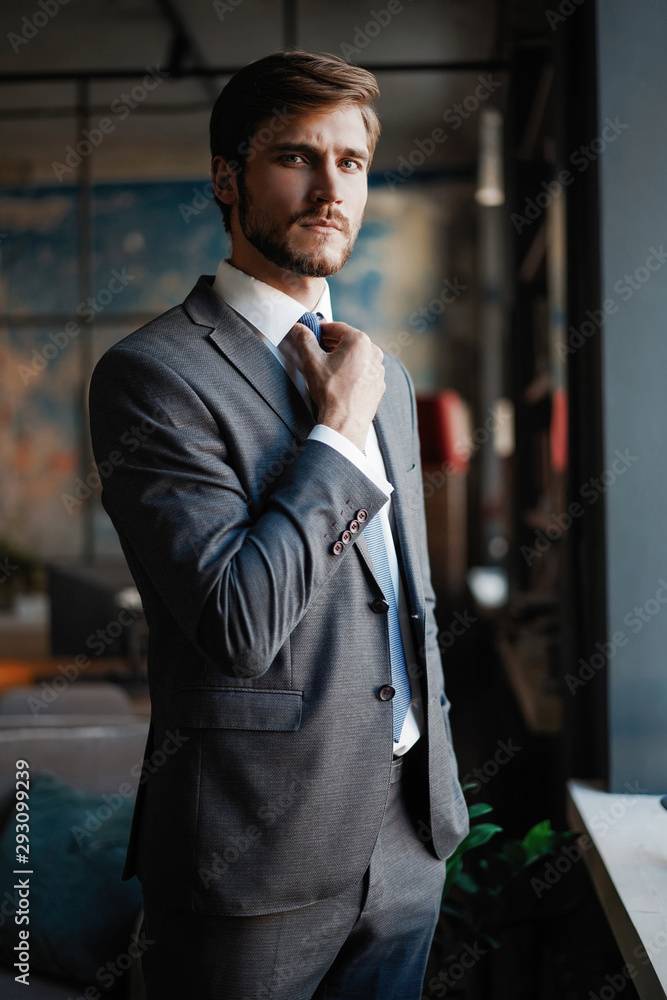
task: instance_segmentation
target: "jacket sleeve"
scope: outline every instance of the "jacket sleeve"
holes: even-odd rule
[[[251,518],[248,498],[238,474],[238,439],[226,441],[211,411],[184,377],[148,353],[118,345],[103,355],[93,374],[90,391],[90,415],[93,449],[103,487],[102,501],[125,546],[139,562],[168,611],[198,650],[229,676],[259,677],[266,671],[318,592],[350,556],[352,545],[336,556],[331,545],[360,507],[368,511],[369,519],[386,503],[386,495],[339,452],[318,441],[306,440],[278,478],[259,486],[263,502],[260,514]]]

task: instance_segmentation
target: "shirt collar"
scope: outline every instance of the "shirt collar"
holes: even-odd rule
[[[307,310],[301,303],[279,290],[249,275],[230,264],[228,260],[223,259],[219,264],[213,285],[213,291],[277,347],[292,327]],[[316,306],[312,311],[321,313],[325,322],[331,322],[332,316],[329,284],[325,282],[324,290]]]

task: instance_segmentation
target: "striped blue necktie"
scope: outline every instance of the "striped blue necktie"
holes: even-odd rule
[[[371,557],[377,578],[383,592],[388,608],[387,613],[390,650],[392,685],[396,692],[392,700],[393,712],[393,741],[398,744],[411,699],[410,685],[400,629],[397,601],[392,580],[380,515],[378,512],[366,525],[363,532]],[[305,313],[298,321],[313,331],[320,343],[320,323],[318,314]]]
[[[299,318],[298,322],[308,327],[315,335],[319,344],[321,346],[321,334],[320,321],[324,317],[319,313],[306,312]],[[317,424],[319,415],[319,410],[316,402],[311,395],[311,405],[314,418]],[[322,348],[326,351],[329,352],[329,348]]]
[[[398,744],[411,699],[410,685],[400,629],[398,607],[389,565],[380,514],[378,513],[366,525],[363,532],[372,560],[376,575],[382,589],[385,599],[389,606],[387,612],[390,649],[392,685],[396,692],[392,701],[393,709],[393,741]]]
[[[306,312],[299,318],[298,322],[306,326],[313,331],[316,336],[319,344],[321,338],[320,319],[323,318],[319,313]]]

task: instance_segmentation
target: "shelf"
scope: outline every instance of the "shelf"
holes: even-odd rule
[[[545,690],[545,684],[550,681],[547,664],[548,660],[546,650],[540,641],[540,637],[536,635],[532,643],[525,640],[514,643],[502,638],[499,643],[499,650],[503,664],[520,706],[523,717],[529,730],[534,733],[551,734],[560,732],[562,725],[562,696]]]

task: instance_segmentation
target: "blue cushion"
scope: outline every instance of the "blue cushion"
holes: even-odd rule
[[[16,836],[15,813],[11,813],[0,842],[0,957],[10,966],[16,961],[14,948],[19,942],[19,929],[28,929],[31,972],[65,977],[87,983],[109,981],[107,965],[122,955],[127,956],[133,924],[142,905],[141,887],[137,879],[120,882],[135,799],[112,792],[105,796],[83,792],[68,785],[52,774],[40,773],[30,779],[30,846],[29,865],[16,863]],[[29,924],[16,925],[14,916],[18,908],[18,895],[14,887],[20,878],[29,879]],[[32,875],[14,875],[13,871],[20,868],[32,870]]]

